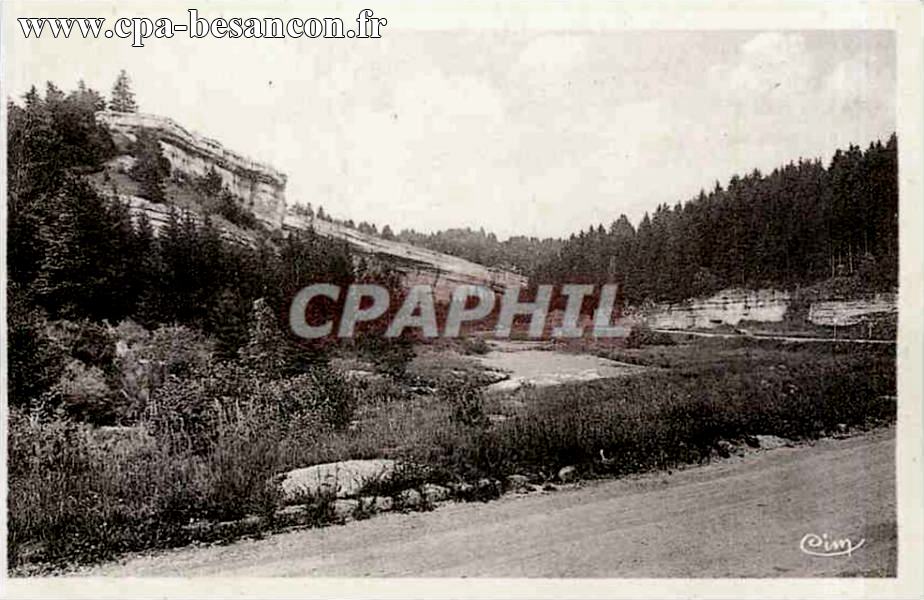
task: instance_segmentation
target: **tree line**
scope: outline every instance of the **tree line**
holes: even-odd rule
[[[219,353],[233,359],[248,340],[255,301],[262,298],[277,317],[279,329],[285,332],[288,304],[300,287],[321,281],[346,286],[355,280],[382,281],[394,288],[394,274],[381,265],[373,265],[354,255],[346,242],[325,239],[310,230],[284,235],[255,230],[252,246],[227,240],[211,219],[173,208],[158,233],[145,215],[133,214],[125,203],[98,193],[86,178],[116,154],[110,132],[93,117],[106,104],[101,95],[82,86],[67,95],[49,82],[44,97],[32,88],[21,105],[8,103],[8,249],[10,354],[19,379],[33,377],[42,352],[37,346],[46,323],[57,320],[117,323],[126,318],[152,329],[162,324],[187,325],[215,337]],[[292,352],[310,361],[320,358],[321,348],[290,344]],[[335,305],[327,313],[337,315]]]
[[[724,189],[718,182],[710,192],[702,191],[688,202],[658,206],[652,215],[647,213],[635,228],[623,214],[606,229],[602,224],[571,236],[556,255],[533,271],[530,279],[536,283],[622,283],[627,302],[672,301],[709,294],[728,287],[789,289],[841,278],[854,280],[856,291],[892,290],[897,286],[898,218],[897,139],[894,133],[884,144],[878,140],[864,150],[854,145],[836,151],[827,167],[819,160],[802,160],[782,166],[765,175],[756,170],[744,176],[733,176]]]
[[[398,240],[430,249],[439,252],[456,256],[487,266],[509,270],[521,274],[533,273],[539,266],[553,257],[560,251],[562,244],[561,240],[549,238],[542,239],[528,236],[513,236],[501,242],[494,233],[486,233],[484,229],[474,230],[470,228],[453,228],[427,234],[408,229],[403,230],[397,235]]]

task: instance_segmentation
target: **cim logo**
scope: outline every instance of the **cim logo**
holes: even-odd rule
[[[827,533],[820,535],[810,533],[803,536],[800,542],[800,549],[803,553],[814,556],[828,557],[832,557],[845,555],[849,556],[858,549],[865,543],[865,539],[861,539],[858,543],[854,544],[849,538],[834,539],[829,537]]]

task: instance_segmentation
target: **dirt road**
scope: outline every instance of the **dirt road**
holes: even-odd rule
[[[894,430],[888,429],[842,440],[822,440],[811,446],[761,451],[705,466],[614,481],[588,483],[579,489],[511,496],[486,504],[449,504],[429,513],[389,514],[341,526],[281,534],[220,547],[182,549],[97,567],[88,574],[121,576],[312,575],[337,576],[417,576],[672,577],[888,575],[895,572],[896,550],[894,462]],[[800,542],[807,533],[865,543],[850,555],[827,557],[810,556],[800,551]]]

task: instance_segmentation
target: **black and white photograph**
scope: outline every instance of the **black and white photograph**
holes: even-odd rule
[[[922,105],[922,9],[917,2],[388,3],[19,1],[2,3],[3,248],[4,586],[11,597],[359,597],[920,597],[922,586]]]

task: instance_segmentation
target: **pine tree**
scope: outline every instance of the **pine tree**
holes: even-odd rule
[[[135,163],[130,170],[130,174],[141,186],[141,194],[152,202],[159,203],[165,202],[166,198],[163,181],[170,173],[171,166],[168,160],[164,157],[160,143],[155,134],[143,129],[138,133],[133,151],[135,158]]]
[[[241,349],[241,358],[244,363],[262,375],[274,378],[285,376],[292,373],[293,363],[290,358],[289,343],[279,326],[276,318],[265,299],[261,298],[254,301],[253,306],[247,345]]]
[[[127,73],[124,69],[120,71],[112,90],[109,106],[111,110],[119,112],[137,112],[138,108],[135,100],[134,93],[131,89],[131,82]]]

